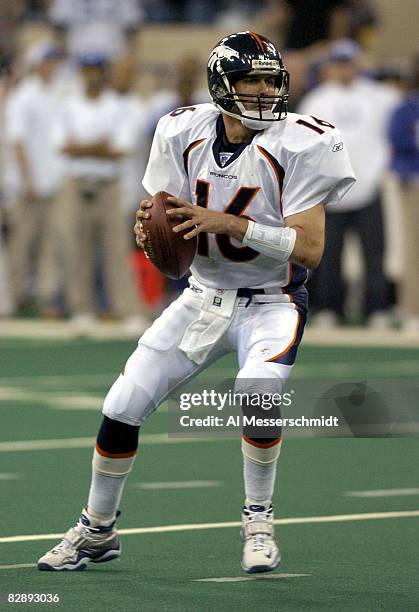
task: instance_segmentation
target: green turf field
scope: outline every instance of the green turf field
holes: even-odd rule
[[[248,578],[240,569],[239,517],[243,494],[240,439],[190,440],[166,439],[167,423],[167,411],[156,413],[144,427],[140,456],[127,484],[119,521],[123,550],[120,561],[89,567],[86,572],[58,573],[38,572],[33,564],[76,519],[88,492],[92,443],[100,420],[101,401],[136,342],[2,339],[0,343],[0,398],[1,414],[0,459],[1,522],[0,531],[0,609],[37,609],[143,611],[292,611],[415,611],[419,609],[419,451],[417,438],[395,437],[384,439],[337,439],[289,437],[282,448],[275,501],[278,537],[283,554],[283,565],[267,577]],[[401,387],[417,384],[419,372],[419,349],[304,346],[295,371],[305,380],[326,375],[337,382],[346,377],[390,378]],[[60,604],[8,604],[7,593],[58,593]],[[235,359],[229,356],[213,366],[213,375],[235,376]],[[410,394],[411,410],[417,408]],[[207,581],[230,578],[237,580]]]

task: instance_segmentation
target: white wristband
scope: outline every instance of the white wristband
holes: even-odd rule
[[[247,230],[242,242],[243,246],[247,246],[265,255],[281,262],[286,263],[292,254],[296,240],[297,234],[295,228],[285,227],[280,227],[266,226],[249,220]]]

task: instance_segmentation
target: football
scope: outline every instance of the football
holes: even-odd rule
[[[180,279],[186,274],[191,265],[195,255],[197,244],[197,237],[185,241],[183,237],[190,229],[176,233],[172,229],[187,219],[181,216],[167,217],[166,210],[174,208],[174,205],[168,202],[169,193],[162,191],[155,194],[151,200],[152,206],[146,210],[150,213],[150,218],[141,220],[143,231],[146,236],[145,249],[147,256],[157,269],[166,276],[173,279]]]

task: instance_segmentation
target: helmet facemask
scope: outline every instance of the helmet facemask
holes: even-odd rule
[[[243,125],[254,130],[261,130],[266,128],[274,122],[286,118],[289,87],[289,74],[283,65],[279,55],[276,59],[259,56],[259,58],[247,56],[245,65],[235,66],[235,57],[231,59],[223,57],[225,50],[221,47],[216,47],[209,59],[209,85],[214,104],[220,111],[241,121]],[[235,86],[237,81],[250,76],[263,76],[276,79],[273,93],[266,95],[237,93]],[[227,53],[233,56],[234,50],[227,48]]]

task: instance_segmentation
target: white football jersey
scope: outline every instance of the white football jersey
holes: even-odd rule
[[[289,114],[285,120],[274,123],[265,130],[256,132],[248,143],[241,145],[233,154],[222,155],[224,130],[222,115],[212,104],[203,104],[179,109],[161,118],[157,126],[143,183],[144,188],[152,195],[161,190],[209,209],[244,216],[264,225],[284,227],[286,217],[306,210],[320,203],[327,205],[336,204],[354,183],[355,179],[351,165],[338,130],[326,122],[305,115]],[[191,270],[195,278],[208,287],[232,289],[238,288],[287,287],[291,290],[306,280],[306,270],[300,266],[283,264],[256,251],[227,236],[201,233],[199,237],[198,248]]]

